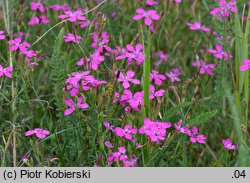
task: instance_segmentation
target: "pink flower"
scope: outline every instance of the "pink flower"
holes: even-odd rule
[[[188,23],[186,23],[189,27],[191,30],[201,30],[205,32],[209,32],[210,30],[210,29],[204,26],[201,26],[201,22],[194,22],[194,24]]]
[[[223,139],[222,142],[225,148],[225,149],[230,150],[235,150],[238,146],[238,144],[233,145],[231,140],[229,139]]]
[[[237,0],[233,0],[227,3],[226,0],[220,0],[219,3],[220,7],[218,8],[216,8],[210,11],[210,14],[214,15],[216,14],[222,17],[228,17],[229,15],[229,13],[230,11],[234,13],[238,11],[238,10],[235,6],[237,2],[235,1]]]
[[[127,124],[128,125],[125,125],[124,129],[123,129],[119,127],[115,128],[114,133],[115,131],[115,134],[119,137],[123,137],[123,135],[126,139],[131,140],[133,139],[133,136],[131,135],[137,134],[137,129],[133,128],[131,125]]]
[[[109,123],[111,122],[105,121],[103,122],[103,126],[104,126],[111,131],[114,132],[114,126]]]
[[[28,156],[24,155],[22,158],[22,160],[25,164],[26,163],[29,161]]]
[[[144,125],[139,129],[139,133],[142,134],[144,134],[153,142],[159,143],[160,140],[165,140],[166,133],[166,129],[171,127],[171,123],[170,122],[166,122],[152,121],[150,119],[146,118],[144,120]]]
[[[3,30],[0,30],[0,40],[2,40],[6,38],[6,37]]]
[[[150,81],[154,81],[156,85],[157,83],[158,86],[162,85],[162,80],[166,80],[166,76],[165,76],[161,74],[158,73],[160,72],[153,70],[152,71],[150,75]]]
[[[144,9],[140,8],[139,7],[136,11],[137,14],[132,18],[135,20],[139,20],[143,18],[145,18],[144,23],[146,24],[144,25],[151,26],[153,24],[153,20],[159,20],[160,18],[160,14],[159,16],[155,10],[151,10],[145,11]]]
[[[199,67],[200,69],[199,73],[202,74],[208,73],[209,75],[213,75],[213,71],[210,69],[214,69],[215,65],[213,64],[207,64],[207,66],[203,60],[199,60],[199,61],[194,62],[191,64],[195,67]]]
[[[104,144],[105,146],[112,149],[113,148],[115,147],[110,143],[112,142],[106,141]]]
[[[158,2],[151,0],[146,0],[146,5],[151,6],[153,6],[159,4]]]
[[[179,76],[178,78],[179,75],[173,71],[170,71],[170,72],[165,75],[170,79],[171,84],[172,83],[176,82],[174,81],[179,82],[180,80]]]
[[[92,21],[91,20],[87,20],[85,21],[80,22],[78,23],[82,29],[83,28],[84,28],[92,24]]]
[[[164,94],[166,91],[162,89],[161,89],[157,91],[155,91],[155,87],[152,85],[150,85],[150,100],[154,99],[156,97],[160,97],[164,96]]]
[[[61,5],[55,4],[48,7],[52,9],[55,11],[69,11],[70,9],[71,8],[66,5]]]
[[[132,157],[129,161],[129,159],[123,161],[123,166],[126,167],[136,167],[137,165],[137,157],[134,155],[132,155]]]
[[[45,10],[44,5],[38,2],[31,2],[30,5],[32,11],[34,11],[38,10],[43,13],[45,12]]]
[[[223,51],[223,47],[220,45],[216,45],[216,50],[210,49],[208,49],[208,52],[212,53],[215,57],[219,59],[223,59],[224,57],[224,60],[229,60],[227,59],[232,58],[232,56],[228,54],[229,53]]]
[[[243,61],[243,65],[240,66],[240,71],[245,71],[249,69],[250,69],[250,60],[248,59],[244,59]]]
[[[68,34],[64,36],[65,42],[71,42],[78,43],[79,44],[81,40],[81,36],[72,34],[73,33],[68,33]]]
[[[64,103],[68,106],[70,107],[64,111],[64,115],[66,116],[71,114],[72,113],[76,110],[76,106],[72,100],[73,99],[65,99]],[[83,97],[79,97],[77,101],[77,107],[83,109],[85,109],[89,107],[90,106],[86,103],[83,103],[84,98]]]
[[[181,3],[183,1],[181,0],[175,0],[176,3]]]
[[[169,56],[167,55],[169,54],[164,54],[164,52],[160,50],[161,51],[159,51],[153,55],[158,58],[158,61],[154,63],[155,66],[159,66],[163,61],[166,62],[167,61]]]
[[[27,58],[30,58],[38,56],[37,55],[37,53],[33,50],[27,50],[24,52],[22,53],[25,54]]]
[[[121,97],[120,102],[122,105],[124,102],[128,102],[131,107],[135,110],[139,110],[139,106],[143,105],[142,104],[143,98],[143,93],[141,92],[137,92],[133,95],[131,91],[126,89]]]
[[[50,21],[45,15],[41,15],[40,18],[41,23],[44,24],[49,24],[50,22]]]
[[[78,20],[83,21],[87,19],[82,15],[83,13],[83,11],[79,9],[80,10],[72,11],[65,11],[65,14],[59,15],[58,18],[64,19],[68,18],[70,22],[76,22]]]
[[[30,47],[30,44],[26,42],[23,42],[22,44],[22,40],[19,38],[17,38],[13,40],[9,40],[8,42],[11,46],[10,49],[11,51],[15,51],[19,49],[21,52],[26,52],[28,47]]]
[[[191,131],[188,132],[189,137],[190,135],[190,140],[192,143],[196,143],[197,142],[203,144],[205,144],[206,136],[202,134],[200,136],[198,133],[198,129],[197,127],[193,127]]]
[[[28,25],[36,25],[40,24],[40,20],[39,17],[35,16],[33,17],[29,20]]]
[[[136,84],[140,84],[140,81],[137,79],[133,79],[134,75],[135,75],[134,71],[130,70],[125,73],[127,74],[123,74],[121,71],[118,79],[119,82],[123,82],[123,87],[126,89],[130,87],[129,81],[130,82]]]
[[[110,163],[114,162],[112,161],[116,162],[120,161],[124,161],[128,159],[128,156],[124,153],[126,153],[126,148],[124,147],[118,147],[118,151],[117,152],[113,152],[109,155],[108,160],[109,164]]]
[[[125,51],[123,51],[122,55],[118,56],[116,59],[118,60],[127,58],[128,65],[131,65],[134,58],[134,60],[136,60],[137,65],[139,65],[143,63],[144,61],[144,56],[143,51],[142,53],[143,48],[141,44],[137,44],[135,48],[132,45],[128,44]]]
[[[26,132],[25,131],[25,136],[29,136],[34,134],[38,137],[36,138],[43,139],[48,135],[51,133],[47,130],[43,130],[42,128],[35,128],[34,130],[30,130]]]
[[[100,54],[101,53],[105,50],[102,49],[104,49],[109,52],[113,50],[108,46],[107,45],[108,41],[109,43],[109,38],[108,33],[104,31],[105,32],[102,32],[101,36],[99,39],[98,33],[93,33],[92,36],[93,42],[91,46],[93,48],[99,47],[98,48],[96,51],[97,52]]]
[[[177,124],[174,124],[175,129],[179,132],[185,134],[189,134],[190,133],[189,126],[188,125],[184,127],[180,127],[182,126],[182,122],[183,122],[181,118]]]
[[[12,78],[12,74],[10,73],[14,70],[13,69],[12,67],[8,67],[4,68],[2,67],[4,66],[0,65],[0,77],[4,75],[9,78]]]

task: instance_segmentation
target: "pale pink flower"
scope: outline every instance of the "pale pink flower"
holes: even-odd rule
[[[55,4],[48,7],[52,9],[55,11],[69,11],[70,9],[70,7],[66,5],[61,5]]]
[[[210,11],[210,14],[214,15],[216,14],[220,16],[221,17],[228,17],[230,14],[229,15],[230,11],[234,13],[238,12],[238,9],[234,6],[237,4],[236,0],[233,0],[227,3],[226,0],[220,0],[219,3],[220,7],[216,8],[214,8],[214,9]]]
[[[176,3],[181,3],[183,1],[181,0],[175,0]]]
[[[14,70],[13,69],[12,67],[8,67],[4,68],[2,67],[4,66],[0,65],[0,77],[4,75],[9,78],[12,78],[12,74],[10,73]]]
[[[43,139],[48,135],[51,133],[47,130],[43,130],[42,128],[35,128],[34,130],[30,130],[26,132],[25,131],[25,136],[29,136],[35,134],[37,138],[42,139]]]
[[[87,19],[82,15],[83,13],[83,11],[79,9],[80,10],[72,11],[65,11],[65,14],[62,14],[57,17],[59,18],[64,19],[68,18],[66,19],[69,19],[70,22],[76,22],[78,20],[83,21]]]
[[[72,34],[73,33],[68,33],[68,34],[64,36],[65,42],[71,42],[78,43],[79,44],[81,40],[81,36]]]
[[[123,166],[126,167],[136,167],[137,165],[137,157],[134,155],[132,155],[132,157],[129,161],[129,159],[124,160],[123,162]]]
[[[6,38],[6,37],[3,30],[0,30],[0,40],[2,40]]]
[[[167,55],[169,54],[165,54],[162,50],[160,50],[153,55],[158,58],[158,61],[154,63],[155,66],[159,66],[163,61],[166,62],[167,61],[169,56]]]
[[[200,30],[205,32],[209,32],[210,30],[210,29],[204,26],[201,26],[201,22],[194,22],[194,24],[188,23],[186,23],[189,27],[191,30]]]
[[[217,46],[216,44],[216,50],[210,49],[208,49],[208,52],[212,53],[216,58],[220,59],[229,60],[227,59],[232,58],[232,55],[228,54],[228,53],[223,51],[223,47],[222,46],[218,44]]]
[[[105,146],[111,149],[114,148],[114,147],[110,141],[106,141],[104,144]]]
[[[207,64],[202,60],[198,60],[200,61],[193,62],[192,64],[194,67],[198,67],[200,68],[199,73],[202,74],[208,73],[209,75],[213,75],[213,71],[210,69],[214,69],[215,67],[215,65],[213,64],[209,64],[205,65]]]

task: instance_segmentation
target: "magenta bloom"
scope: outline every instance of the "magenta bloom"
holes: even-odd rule
[[[213,71],[210,69],[214,69],[215,65],[213,64],[207,64],[207,66],[203,60],[199,60],[199,61],[194,62],[191,64],[195,67],[200,67],[200,69],[199,73],[202,74],[208,73],[209,75],[213,75]]]
[[[131,45],[129,43],[126,47],[126,50],[123,51],[122,55],[121,55],[116,58],[118,60],[127,58],[128,65],[131,65],[134,58],[134,60],[136,60],[137,65],[139,65],[143,63],[144,61],[144,56],[143,51],[142,53],[143,48],[141,44],[137,44],[135,48]]]
[[[65,99],[64,103],[68,106],[70,107],[64,111],[64,115],[66,116],[71,114],[72,113],[76,110],[76,106],[72,100],[73,99]],[[77,102],[77,106],[78,108],[85,109],[89,107],[90,106],[86,103],[83,103],[84,98],[83,97],[79,97]]]
[[[224,57],[224,60],[229,60],[227,59],[232,58],[232,56],[228,54],[229,53],[223,51],[223,47],[220,45],[216,45],[216,50],[210,49],[208,49],[208,52],[212,53],[215,57],[219,59],[223,59]]]
[[[30,130],[26,132],[25,131],[25,136],[29,136],[34,134],[38,137],[36,138],[43,139],[48,135],[51,133],[47,130],[43,130],[42,128],[35,128],[34,130]]]
[[[66,5],[61,5],[55,4],[48,7],[52,9],[55,11],[69,11],[70,9],[71,8]]]
[[[153,6],[158,4],[160,3],[152,0],[146,0],[146,5],[151,6]]]
[[[158,58],[158,61],[154,63],[155,66],[159,66],[163,61],[166,62],[167,61],[169,56],[167,55],[169,54],[166,54],[162,51],[161,50],[157,52],[153,55]]]
[[[153,142],[159,143],[160,140],[165,140],[166,133],[166,129],[171,127],[171,123],[170,122],[166,122],[152,121],[150,119],[146,118],[144,120],[144,125],[139,129],[139,133],[142,134],[144,134]]]
[[[124,153],[126,153],[126,148],[124,147],[118,147],[118,151],[117,152],[113,152],[109,155],[108,159],[108,163],[112,163],[113,161],[116,162],[120,161],[124,161],[128,159],[128,156]]]
[[[181,0],[175,0],[176,3],[181,3],[183,1]]]
[[[159,16],[155,10],[151,10],[145,11],[144,9],[140,8],[139,7],[136,11],[137,14],[132,18],[135,20],[139,20],[143,18],[145,18],[144,23],[146,24],[144,25],[151,26],[152,26],[153,22],[153,20],[159,20],[160,18],[160,14]]]
[[[83,21],[87,19],[82,15],[83,13],[83,11],[79,9],[80,10],[72,11],[65,11],[65,14],[59,15],[58,18],[64,19],[68,18],[70,22],[76,22],[78,20]]]
[[[94,48],[98,47],[96,51],[97,52],[100,54],[101,53],[105,50],[102,49],[104,49],[109,52],[113,50],[108,46],[107,45],[109,41],[109,37],[107,32],[103,31],[105,32],[102,32],[100,39],[98,33],[93,33],[92,36],[93,42],[91,46],[93,48]]]
[[[135,75],[134,71],[130,70],[125,73],[127,74],[123,74],[122,72],[120,72],[118,80],[119,82],[123,82],[123,87],[126,89],[130,87],[129,81],[130,82],[136,84],[140,84],[140,81],[137,79],[133,79],[134,75]]]
[[[11,46],[10,49],[11,51],[15,51],[19,49],[20,51],[24,53],[25,52],[26,52],[28,47],[30,47],[30,44],[26,42],[23,42],[22,44],[22,40],[19,38],[17,38],[13,40],[9,40],[8,42]]]
[[[30,5],[32,11],[36,11],[37,10],[43,13],[45,12],[45,9],[43,4],[38,2],[31,2]]]
[[[155,91],[155,87],[152,85],[150,85],[150,100],[154,99],[156,97],[160,97],[164,96],[164,94],[166,91],[162,89],[161,89],[157,91]]]
[[[191,133],[190,132],[189,127],[189,125],[185,126],[186,127],[181,127],[183,122],[181,118],[177,124],[174,124],[175,129],[180,133],[187,134]]]
[[[191,131],[188,132],[189,137],[190,135],[190,140],[192,143],[196,143],[197,142],[203,144],[205,144],[206,136],[202,134],[198,134],[198,129],[197,127],[193,127]]]
[[[166,80],[166,76],[165,76],[161,74],[159,74],[159,72],[155,70],[152,70],[151,74],[150,75],[150,81],[154,81],[156,85],[157,83],[158,86],[162,85],[162,80]]]
[[[243,65],[240,66],[240,71],[245,71],[249,69],[250,69],[250,60],[248,59],[244,59],[243,61]]]
[[[205,32],[209,32],[210,30],[210,29],[204,26],[201,26],[201,22],[194,22],[194,24],[188,23],[186,23],[189,27],[191,30],[200,30]]]
[[[6,37],[3,30],[0,30],[0,40],[2,40],[6,38]]]
[[[112,142],[106,141],[104,144],[105,146],[112,149],[113,148],[115,147],[110,143]]]
[[[123,137],[123,135],[126,139],[131,140],[133,139],[133,136],[131,135],[137,134],[137,129],[133,128],[131,125],[127,124],[128,125],[125,125],[124,129],[123,129],[119,127],[115,128],[114,132],[115,132],[118,137]]]
[[[210,14],[214,15],[216,14],[220,16],[221,17],[228,17],[230,14],[229,15],[230,11],[234,13],[238,11],[238,10],[235,6],[237,2],[235,1],[237,0],[233,0],[227,3],[226,0],[220,0],[219,3],[220,7],[216,8],[214,8],[214,9],[210,11]]]
[[[68,33],[68,34],[64,36],[65,42],[71,42],[78,43],[79,44],[81,40],[81,36],[72,34],[73,33]]]
[[[121,97],[120,102],[121,105],[123,105],[123,103],[128,102],[131,107],[135,110],[139,110],[139,106],[143,105],[142,104],[143,98],[143,93],[141,92],[137,92],[133,95],[131,91],[126,89]]]
[[[12,67],[8,67],[4,68],[2,67],[4,66],[0,65],[0,77],[4,75],[9,78],[12,78],[12,74],[10,73],[14,70],[13,69]]]
[[[235,150],[238,146],[238,144],[233,145],[231,140],[230,139],[226,139],[224,140],[223,138],[222,142],[225,148],[225,149],[230,150]]]
[[[126,167],[136,167],[137,165],[137,157],[134,155],[133,154],[131,159],[124,160],[123,162],[123,166]]]
[[[27,58],[30,58],[38,56],[37,55],[37,53],[33,50],[27,50],[24,52],[22,53],[25,54]]]

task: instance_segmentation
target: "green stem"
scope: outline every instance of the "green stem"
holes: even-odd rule
[[[144,95],[143,110],[143,118],[148,117],[149,117],[150,105],[150,101],[149,97],[150,91],[150,74],[151,70],[150,65],[150,59],[151,41],[151,34],[150,29],[148,29],[147,36],[147,42],[146,53],[145,51],[146,56],[144,64],[143,73],[144,77],[143,86]]]

